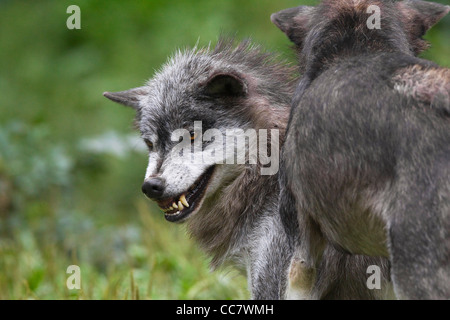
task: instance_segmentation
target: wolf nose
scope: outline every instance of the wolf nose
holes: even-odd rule
[[[163,195],[165,187],[164,181],[160,178],[152,178],[150,179],[145,181],[142,186],[142,191],[148,198],[153,199],[157,199],[161,197]]]

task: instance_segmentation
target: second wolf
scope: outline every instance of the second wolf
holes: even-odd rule
[[[328,254],[329,247],[355,254],[389,257],[392,266],[391,273],[397,297],[415,299],[450,299],[450,70],[414,56],[426,48],[426,42],[421,38],[429,28],[449,12],[450,7],[423,1],[324,0],[318,7],[302,6],[282,11],[272,16],[272,20],[297,46],[303,75],[296,92],[285,144],[282,164],[283,180],[281,212],[285,225],[292,236],[296,236],[297,230],[291,230],[296,221],[300,228],[299,255],[305,258],[305,270],[317,270],[318,266],[332,262],[334,258]],[[379,28],[369,28],[368,24],[371,8],[378,8],[381,21]],[[317,273],[316,287],[326,275]]]

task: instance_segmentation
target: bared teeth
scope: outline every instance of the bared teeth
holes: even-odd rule
[[[177,215],[179,213],[186,208],[190,207],[186,197],[184,193],[183,195],[181,195],[178,201],[174,201],[170,207],[165,208],[161,208],[163,212],[167,213],[176,211]]]
[[[181,202],[185,207],[189,207],[189,203],[188,203],[184,194],[180,197],[179,202],[179,203]]]

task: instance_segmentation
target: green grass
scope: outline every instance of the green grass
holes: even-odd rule
[[[243,276],[232,270],[212,273],[208,270],[207,259],[187,237],[182,227],[176,226],[169,227],[160,215],[148,213],[152,211],[146,200],[139,200],[129,211],[138,213],[139,217],[126,225],[107,225],[90,230],[66,234],[60,242],[51,240],[53,234],[57,234],[58,230],[48,225],[45,230],[48,236],[39,237],[38,231],[28,226],[19,231],[14,240],[1,240],[0,245],[0,270],[0,299],[248,299],[248,294]],[[79,265],[81,270],[81,290],[67,290],[66,281],[69,276],[66,272],[68,265]],[[74,241],[75,246],[71,247],[70,241]]]
[[[118,106],[102,97],[102,92],[122,90],[142,85],[176,49],[214,43],[222,32],[235,35],[239,39],[250,37],[286,58],[294,60],[289,41],[269,20],[270,13],[300,4],[300,0],[196,0],[182,1],[168,0],[128,1],[108,0],[96,1],[0,0],[0,299],[244,299],[249,297],[245,278],[232,269],[210,272],[207,258],[185,232],[184,227],[166,222],[159,210],[139,192],[146,166],[146,156],[134,143],[122,157],[110,153],[84,149],[83,141],[100,137],[112,132],[119,138],[132,134],[133,110]],[[427,35],[433,47],[423,56],[446,66],[450,66],[450,16]],[[67,30],[66,25],[66,7],[75,3],[81,7],[81,30]],[[73,264],[81,267],[81,290],[67,290],[67,267]],[[304,1],[310,5],[316,1]]]

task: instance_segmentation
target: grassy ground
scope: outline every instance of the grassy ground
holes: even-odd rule
[[[140,188],[146,165],[146,157],[139,142],[129,138],[137,136],[132,129],[133,111],[113,104],[102,97],[102,91],[116,91],[142,85],[176,49],[215,42],[221,32],[235,34],[238,39],[249,37],[292,60],[289,41],[270,23],[269,16],[273,12],[300,4],[300,0],[251,0],[127,1],[18,1],[0,0],[0,299],[243,299],[249,297],[244,277],[231,269],[212,273],[208,270],[208,258],[199,251],[182,226],[170,224],[163,219],[161,212],[141,195]],[[427,36],[434,45],[424,57],[450,67],[450,21],[448,17]],[[67,30],[66,25],[66,8],[72,4],[80,5],[82,30]],[[78,265],[81,269],[81,290],[68,290],[66,285],[68,265]]]

